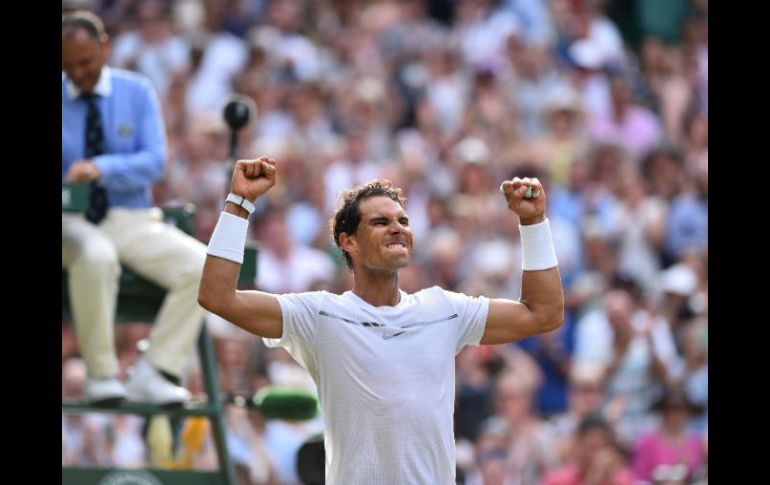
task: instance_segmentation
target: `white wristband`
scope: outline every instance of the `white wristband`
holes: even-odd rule
[[[227,195],[226,202],[231,202],[241,207],[247,211],[250,216],[254,212],[256,208],[255,204],[246,199],[242,196],[235,194],[231,192]]]
[[[523,257],[522,258],[522,270],[527,271],[543,270],[558,266],[558,262],[556,256],[554,248],[548,219],[540,223],[529,225],[519,225]]]
[[[208,244],[207,254],[223,258],[237,263],[242,264],[244,255],[244,250],[248,226],[248,220],[226,212],[222,212]]]

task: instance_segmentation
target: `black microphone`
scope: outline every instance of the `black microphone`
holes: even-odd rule
[[[229,158],[228,165],[230,169],[230,176],[232,176],[232,170],[237,157],[237,131],[247,125],[251,118],[256,116],[257,110],[256,105],[252,99],[243,95],[234,94],[227,98],[223,111],[223,116],[226,123],[229,127],[231,131],[230,135]]]
[[[237,131],[247,124],[256,110],[255,104],[249,97],[242,95],[231,95],[228,99],[223,112],[224,119],[232,131]]]

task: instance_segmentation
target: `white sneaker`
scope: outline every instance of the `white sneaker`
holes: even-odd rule
[[[141,358],[134,368],[132,373],[127,381],[126,387],[128,392],[127,399],[132,402],[148,403],[158,405],[181,404],[190,399],[190,394],[185,388],[175,385],[163,377],[161,373]]]
[[[88,401],[94,404],[116,404],[125,399],[127,395],[127,391],[123,384],[116,378],[87,378],[85,389],[85,396]]]

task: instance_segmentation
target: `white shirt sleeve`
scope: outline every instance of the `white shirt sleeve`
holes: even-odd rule
[[[448,298],[455,311],[458,315],[458,322],[455,327],[457,331],[457,340],[456,353],[458,353],[467,345],[479,345],[485,329],[489,306],[489,299],[483,296],[477,297],[473,297],[460,293],[453,292],[442,289],[444,296]]]
[[[281,346],[287,349],[294,359],[304,367],[309,370],[314,367],[313,342],[315,334],[319,308],[326,295],[325,291],[283,294],[276,296],[281,308],[283,329],[281,339],[263,339],[266,346],[271,347]]]

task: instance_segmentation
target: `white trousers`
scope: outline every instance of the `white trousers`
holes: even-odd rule
[[[150,346],[145,356],[150,365],[180,377],[195,345],[203,320],[203,310],[197,303],[198,288],[206,253],[206,246],[180,230],[162,221],[162,212],[159,208],[147,209],[112,208],[99,226],[92,225],[80,214],[62,214],[62,266],[68,270],[70,302],[81,352],[87,367],[89,376],[99,378],[116,376],[118,370],[113,329],[121,264],[168,291],[161,307],[150,335]]]

